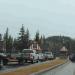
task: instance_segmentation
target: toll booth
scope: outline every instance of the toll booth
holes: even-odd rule
[[[68,54],[68,50],[64,45],[60,50],[60,58],[67,58]]]

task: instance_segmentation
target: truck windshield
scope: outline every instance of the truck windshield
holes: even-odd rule
[[[44,53],[47,54],[53,54],[50,52],[48,53]]]
[[[23,53],[33,53],[33,51],[31,50],[24,50]]]

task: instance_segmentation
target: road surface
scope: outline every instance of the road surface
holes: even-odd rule
[[[69,62],[59,67],[49,71],[38,74],[39,75],[75,75],[75,63],[73,63],[69,61]]]
[[[12,61],[11,63],[5,66],[2,66],[2,68],[0,69],[0,72],[9,72],[18,69],[18,68],[25,67],[25,66],[33,65],[33,64],[31,64],[30,62],[29,63],[25,63],[25,64],[19,64],[16,62],[13,63]],[[38,63],[38,65],[39,63],[43,63],[39,61]],[[37,64],[37,63],[34,63],[34,64]],[[12,64],[11,64],[12,63]]]
[[[26,66],[31,65],[31,63],[19,64],[15,63],[13,64],[9,64],[5,66],[2,66],[1,70],[0,68],[0,72],[7,72],[12,71],[20,67],[22,67]]]

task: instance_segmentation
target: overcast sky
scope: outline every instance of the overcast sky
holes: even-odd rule
[[[5,33],[7,27],[9,27],[10,34],[15,37],[17,37],[20,29],[23,23],[25,27],[26,30],[28,28],[30,32],[32,38],[34,36],[37,30],[39,30],[40,34],[44,34],[46,37],[54,35],[64,35],[69,36],[74,38],[75,36],[75,0],[0,0],[0,33],[4,34],[4,31]]]

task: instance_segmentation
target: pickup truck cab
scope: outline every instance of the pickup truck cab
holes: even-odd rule
[[[34,61],[38,62],[38,55],[36,51],[37,50],[27,49],[23,49],[21,54],[19,58],[19,60],[20,58],[22,62],[26,62],[31,61],[31,63],[36,62]]]
[[[5,53],[0,53],[0,67],[7,64],[8,62],[7,57]]]

